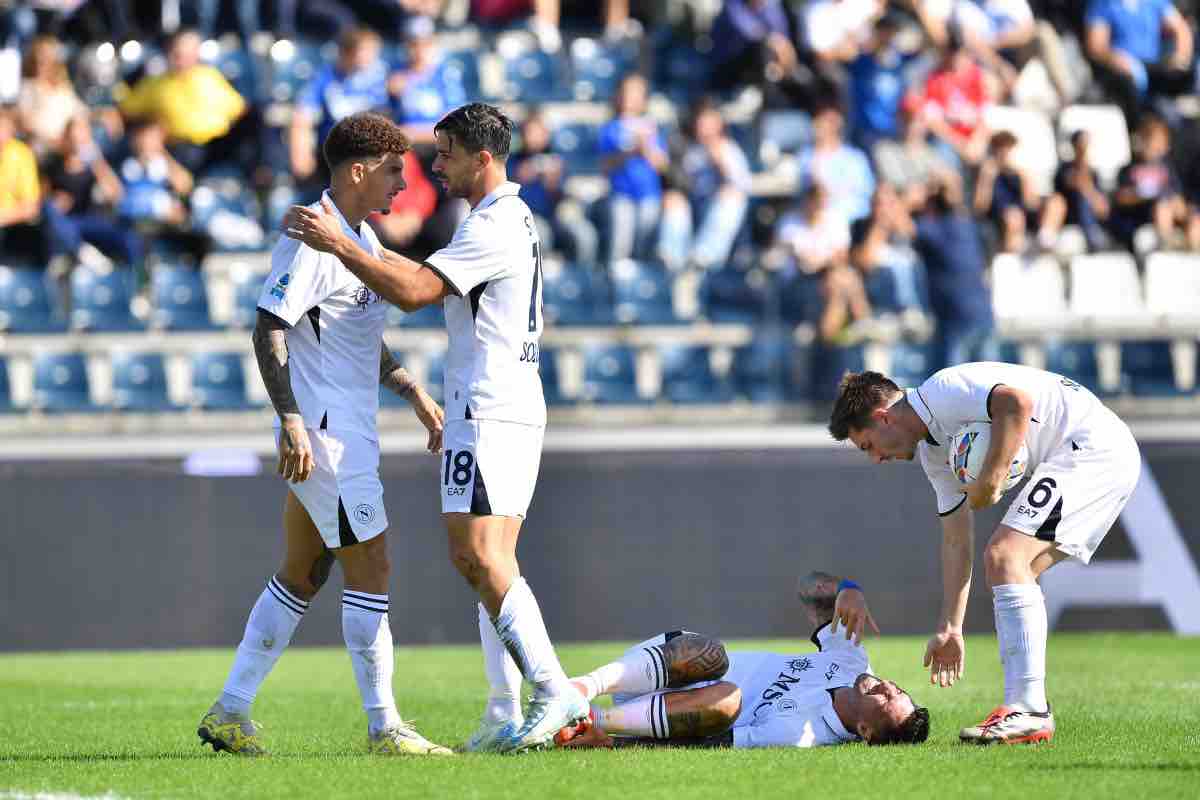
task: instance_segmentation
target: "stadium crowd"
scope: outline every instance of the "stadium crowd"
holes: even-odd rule
[[[1128,251],[1137,261],[1166,250],[1200,250],[1194,4],[1180,0],[662,0],[331,0],[323,3],[184,1],[151,7],[123,0],[0,3],[0,259],[6,267],[43,271],[52,310],[77,329],[97,325],[98,314],[74,316],[90,276],[122,275],[131,292],[155,295],[156,272],[198,271],[212,252],[269,250],[288,203],[313,201],[329,178],[318,145],[337,119],[364,109],[383,110],[403,125],[414,145],[405,167],[410,188],[370,222],[385,245],[419,260],[447,242],[466,209],[434,188],[432,123],[467,100],[494,100],[519,122],[518,146],[508,165],[562,269],[546,276],[546,314],[561,324],[658,324],[703,320],[749,324],[758,335],[808,326],[814,341],[804,375],[757,399],[787,399],[797,383],[822,400],[845,369],[862,368],[862,325],[885,316],[932,320],[932,336],[914,373],[978,358],[1015,358],[996,335],[989,267],[996,254],[1059,262],[1090,252]],[[123,316],[125,326],[188,326],[149,313]]]

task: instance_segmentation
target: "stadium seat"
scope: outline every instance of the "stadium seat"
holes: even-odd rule
[[[1099,369],[1095,343],[1090,341],[1078,342],[1056,342],[1052,341],[1045,344],[1045,369],[1069,378],[1098,393],[1100,389]]]
[[[85,331],[129,331],[143,329],[144,325],[131,312],[133,274],[127,269],[110,269],[103,271],[80,265],[72,272],[70,282],[72,303],[71,308],[71,329]]]
[[[887,375],[902,387],[912,387],[919,386],[936,370],[929,345],[924,343],[898,342],[891,347],[891,363]]]
[[[620,81],[632,66],[620,48],[610,46],[602,41],[586,37],[574,39],[570,47],[570,57],[573,79],[573,94],[577,101],[608,102],[612,97]]]
[[[1171,342],[1166,340],[1150,340],[1122,342],[1120,350],[1122,385],[1127,385],[1134,395],[1143,396],[1172,396],[1183,394],[1177,385],[1171,351]]]
[[[115,409],[137,411],[163,411],[177,409],[169,400],[164,358],[160,353],[125,353],[115,354],[112,359],[112,404]]]
[[[810,373],[810,380],[804,391],[805,397],[821,403],[831,402],[835,399],[840,381],[846,372],[861,372],[864,368],[865,353],[863,344],[846,345],[826,344],[817,344],[812,347],[812,367]]]
[[[773,316],[776,299],[775,285],[770,274],[761,269],[741,270],[730,266],[709,272],[704,278],[700,291],[703,314],[710,322],[719,323],[761,324]]]
[[[541,103],[570,100],[565,78],[565,66],[560,56],[537,49],[527,49],[511,54],[500,53],[504,63],[504,95],[507,100],[528,103]]]
[[[586,265],[546,260],[543,264],[542,302],[545,325],[587,325],[610,324],[613,318],[611,302],[606,284]]]
[[[258,302],[268,273],[248,269],[236,269],[231,271],[231,276],[234,292],[234,299],[230,322],[230,327],[245,328],[252,328],[257,324]]]
[[[557,406],[574,404],[574,399],[567,396],[562,389],[560,371],[558,361],[558,355],[555,350],[543,348],[539,353],[539,369],[545,401],[550,406]]]
[[[734,349],[731,367],[731,377],[735,393],[753,403],[780,403],[804,398],[807,389],[811,367],[811,347],[797,345],[792,341],[788,330],[760,332],[750,343]]]
[[[790,324],[816,320],[819,316],[823,303],[820,292],[819,278],[803,273],[796,272],[785,280],[780,288],[780,311],[783,320]]]
[[[677,37],[660,39],[654,59],[656,76],[653,85],[665,93],[678,107],[687,107],[696,97],[705,92],[709,84],[712,69],[711,58],[698,52],[690,41],[684,41]]]
[[[0,265],[0,331],[19,333],[38,333],[59,332],[65,330],[65,322],[58,310],[43,270],[28,268],[11,268]]]
[[[1159,314],[1200,316],[1200,255],[1190,253],[1168,252],[1155,252],[1148,256],[1145,265],[1145,282],[1146,308],[1150,313]]]
[[[782,153],[797,153],[812,142],[811,118],[803,111],[791,110],[763,111],[759,120],[760,132],[759,139],[761,144],[759,155],[763,164],[768,166],[774,164]]]
[[[408,328],[435,329],[445,329],[444,306],[440,303],[435,303],[424,307],[412,312],[405,312],[398,308],[389,304],[387,310],[387,317],[389,326]]]
[[[1063,143],[1064,152],[1069,151],[1069,138],[1076,130],[1085,129],[1090,134],[1089,162],[1099,175],[1103,185],[1113,187],[1118,171],[1132,159],[1129,131],[1121,110],[1116,105],[1100,106],[1075,105],[1063,109],[1058,116],[1058,127]]]
[[[268,192],[263,212],[262,224],[268,238],[274,233],[280,231],[283,219],[291,205],[299,203],[301,198],[295,187],[290,183],[285,182],[277,184]]]
[[[266,235],[258,220],[263,216],[255,195],[241,183],[225,178],[204,181],[194,189],[191,195],[191,222],[194,229],[201,230],[209,235],[215,250],[225,252],[260,251],[266,246]]]
[[[636,383],[636,364],[635,353],[631,348],[621,345],[590,345],[582,350],[584,370],[582,398],[597,404],[632,404],[646,402],[638,393]]]
[[[196,407],[207,410],[242,410],[254,407],[248,400],[241,354],[229,352],[201,352],[193,355],[191,363],[192,369],[192,404]]]
[[[997,318],[1018,320],[1035,315],[1060,315],[1066,310],[1066,295],[1065,282],[1062,269],[1053,257],[1044,257],[1029,261],[1016,254],[998,254],[991,264],[993,306]]]
[[[668,272],[660,265],[625,259],[611,263],[609,272],[613,296],[615,321],[622,324],[672,324],[679,321],[674,314],[672,286]]]
[[[292,103],[303,87],[311,81],[322,67],[325,61],[319,46],[309,43],[282,39],[275,42],[270,49],[270,64],[271,98],[276,103]]]
[[[440,404],[444,404],[444,389],[446,354],[444,351],[428,357],[426,363],[426,375],[424,387],[431,397]]]
[[[1124,252],[1111,252],[1075,256],[1070,263],[1070,282],[1071,288],[1069,306],[1072,314],[1086,317],[1095,316],[1127,316],[1144,312],[1141,283],[1133,256]]]
[[[476,100],[481,97],[480,78],[478,58],[475,52],[467,50],[462,50],[442,53],[442,71],[448,80],[459,83],[463,88],[468,100]]]
[[[597,148],[598,128],[594,125],[587,123],[566,123],[555,127],[551,136],[551,150],[562,157],[569,173],[577,175],[600,174],[600,159]]]
[[[7,361],[4,357],[0,356],[0,413],[8,413],[15,410],[12,401],[11,389],[8,370]]]
[[[672,403],[679,404],[726,403],[733,399],[733,390],[729,381],[718,377],[712,369],[710,347],[686,345],[663,345],[658,349],[661,378],[661,396]]]
[[[986,113],[986,121],[993,131],[1009,131],[1017,138],[1017,144],[1012,156],[1013,161],[1027,170],[1039,193],[1044,195],[1052,189],[1054,176],[1058,166],[1057,140],[1051,122],[1043,112],[1037,110],[1007,106],[990,106]]]
[[[86,412],[98,410],[90,397],[90,386],[85,355],[80,352],[62,352],[58,353],[40,353],[35,355],[33,365],[33,408],[47,412]]]
[[[214,328],[209,315],[209,306],[203,278],[197,270],[186,267],[162,265],[153,270],[151,284],[153,310],[152,317],[154,327],[169,330],[207,330]]]

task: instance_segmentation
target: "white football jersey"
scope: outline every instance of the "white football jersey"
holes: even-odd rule
[[[542,331],[540,240],[530,210],[518,196],[519,184],[506,182],[484,197],[461,224],[449,244],[429,257],[425,263],[442,276],[454,294],[443,301],[449,338],[444,389],[446,419],[485,419],[544,426],[546,413],[538,364],[539,344]]]
[[[828,624],[812,636],[821,651],[794,655],[765,652],[729,652],[730,666],[723,680],[732,682],[741,689],[742,709],[733,726],[733,746],[742,748],[765,747],[815,747],[859,740],[857,734],[847,730],[835,711],[830,690],[851,686],[860,674],[871,671],[868,655],[863,646],[845,638],[844,631],[833,632]]]
[[[292,389],[307,427],[358,432],[376,441],[381,344],[386,322],[386,304],[333,255],[317,251],[288,236],[281,237],[272,251],[270,272],[257,305],[292,326],[286,333]],[[379,258],[381,245],[370,227],[363,222],[356,232],[334,206],[344,230],[367,252]]]
[[[990,398],[994,387],[1005,385],[1026,391],[1032,398],[1034,406],[1026,439],[1029,455],[1026,474],[1032,474],[1039,464],[1056,450],[1074,440],[1082,443],[1092,432],[1124,424],[1086,388],[1064,376],[1031,367],[998,362],[976,362],[945,368],[934,374],[918,387],[906,391],[907,400],[928,428],[930,438],[917,445],[920,461],[936,493],[939,514],[944,515],[956,509],[965,499],[960,483],[948,463],[950,438],[970,422],[991,422]]]

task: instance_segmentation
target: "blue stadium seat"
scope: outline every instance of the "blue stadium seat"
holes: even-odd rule
[[[12,402],[12,398],[8,372],[7,361],[4,357],[0,356],[0,413],[8,413],[15,410]]]
[[[682,345],[666,345],[659,348],[661,383],[661,396],[675,404],[725,403],[733,400],[733,390],[729,381],[718,377],[712,369],[710,348],[702,346]]]
[[[598,150],[598,137],[599,129],[594,125],[587,123],[566,123],[555,127],[551,135],[550,150],[561,156],[565,162],[567,171],[572,174],[600,174],[600,158]]]
[[[144,325],[130,312],[133,293],[133,275],[129,269],[110,269],[104,273],[81,264],[71,273],[71,327],[76,330],[87,331],[130,331],[143,329]]]
[[[811,362],[810,348],[797,346],[790,338],[790,332],[786,330],[761,332],[748,344],[735,349],[731,366],[731,377],[736,394],[754,403],[779,403],[803,398],[807,385]]]
[[[891,347],[891,364],[888,376],[902,387],[917,387],[935,371],[930,345],[926,344],[899,342]]]
[[[646,402],[637,392],[635,352],[630,348],[622,345],[593,345],[584,348],[582,352],[584,369],[584,377],[582,393],[583,398],[597,404],[638,404]]]
[[[0,266],[0,331],[19,333],[38,333],[59,332],[65,330],[66,326],[52,294],[43,270],[26,268],[12,268]]]
[[[173,410],[177,408],[168,398],[167,383],[164,356],[159,353],[118,353],[112,358],[112,369],[113,407],[120,410],[145,411],[160,411]]]
[[[264,71],[263,65],[254,63],[255,56],[249,48],[240,46],[223,48],[212,63],[217,67],[233,87],[251,104],[261,103],[263,93],[259,80]]]
[[[827,345],[817,344],[812,349],[812,365],[809,384],[805,388],[805,395],[819,403],[832,402],[836,397],[838,387],[842,378],[846,372],[858,372],[863,370],[865,355],[863,345]]]
[[[1065,376],[1081,384],[1096,393],[1100,391],[1099,371],[1096,353],[1095,343],[1090,341],[1081,342],[1048,342],[1045,346],[1045,370]]]
[[[290,206],[299,202],[301,198],[295,187],[290,183],[284,182],[273,186],[268,194],[263,212],[262,225],[269,238],[271,234],[280,231],[283,219]]]
[[[814,321],[819,317],[823,302],[820,292],[819,277],[797,272],[784,281],[780,289],[780,311],[783,320],[791,325],[807,321]]]
[[[611,263],[609,273],[613,296],[615,322],[623,324],[653,325],[672,324],[679,322],[674,313],[672,286],[669,274],[661,265],[625,259]]]
[[[539,353],[539,369],[546,403],[550,406],[560,406],[574,404],[574,399],[567,396],[563,391],[561,385],[557,352],[552,349],[541,349]]]
[[[230,323],[231,327],[246,328],[252,328],[257,324],[258,302],[268,273],[250,270],[235,270],[232,276],[234,291],[234,301]]]
[[[701,287],[701,301],[704,317],[715,323],[761,324],[774,316],[773,309],[777,295],[770,275],[761,269],[743,270],[731,266],[709,272],[705,277]]]
[[[653,85],[662,88],[676,105],[686,107],[696,97],[705,92],[710,82],[711,68],[711,59],[704,54],[699,53],[691,43],[677,38],[661,40],[654,59],[656,75]]]
[[[270,51],[270,62],[271,100],[284,104],[293,102],[303,87],[311,81],[323,66],[324,60],[319,46],[314,44],[287,40],[281,40],[274,43]]]
[[[632,66],[632,61],[625,50],[592,38],[580,37],[571,43],[570,54],[575,99],[582,101],[607,102],[611,100],[620,81]]]
[[[780,153],[797,153],[810,143],[812,136],[811,119],[805,112],[793,110],[764,111],[760,118],[760,138],[763,143],[768,143]]]
[[[565,79],[565,65],[560,56],[531,48],[504,58],[504,92],[506,99],[528,103],[539,103],[570,100]]]
[[[267,240],[260,221],[262,213],[256,197],[244,183],[227,178],[218,177],[213,179],[207,179],[195,188],[191,196],[191,221],[193,228],[208,232],[215,250],[225,252],[261,251],[266,245]]]
[[[588,266],[574,263],[559,264],[545,263],[543,269],[542,298],[544,319],[547,325],[587,325],[610,324],[612,320],[612,309],[607,287]]]
[[[412,312],[405,312],[398,308],[389,304],[387,310],[388,325],[406,328],[444,329],[445,325],[444,306],[440,303],[435,303],[424,307]]]
[[[191,268],[162,265],[153,270],[151,284],[153,310],[152,317],[154,327],[169,330],[208,330],[214,327],[209,314],[209,306],[203,278],[197,270]]]
[[[904,308],[900,301],[895,275],[890,268],[878,268],[872,270],[863,277],[864,287],[873,312],[900,312]]]
[[[85,356],[79,352],[61,353],[42,353],[35,356],[33,366],[34,373],[33,388],[33,407],[48,412],[86,412],[98,410],[90,398],[90,387]]]
[[[481,99],[480,77],[477,54],[472,51],[466,50],[442,53],[442,69],[447,79],[458,82],[463,88],[469,102]]]
[[[1174,396],[1182,394],[1175,382],[1174,367],[1171,354],[1171,342],[1167,340],[1122,342],[1120,349],[1122,384],[1128,385],[1133,394],[1141,396]]]
[[[202,352],[192,355],[192,405],[207,410],[242,410],[255,407],[248,400],[241,354],[229,352],[209,353]]]

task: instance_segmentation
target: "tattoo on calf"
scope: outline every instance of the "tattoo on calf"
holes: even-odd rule
[[[700,681],[720,679],[730,667],[724,644],[713,638],[696,634],[686,633],[673,639],[662,646],[663,654],[668,665],[668,688],[677,688]]]
[[[312,585],[316,590],[320,590],[327,581],[330,574],[335,557],[331,550],[325,548],[322,553],[314,563],[310,571],[309,578]]]

